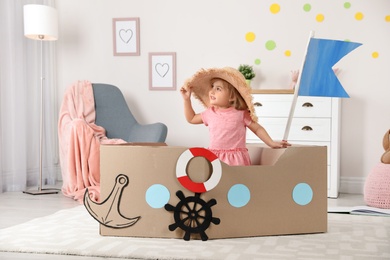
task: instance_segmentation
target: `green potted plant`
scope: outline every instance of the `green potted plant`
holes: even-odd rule
[[[249,86],[251,81],[256,75],[252,66],[245,64],[241,64],[238,69],[243,75],[244,76],[246,80]]]

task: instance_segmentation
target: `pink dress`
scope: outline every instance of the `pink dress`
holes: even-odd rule
[[[209,127],[210,144],[208,149],[217,155],[220,160],[231,166],[246,165],[250,165],[251,163],[248,151],[246,147],[246,127],[250,125],[252,121],[248,110],[238,110],[233,107],[226,109],[216,109],[212,107],[200,114],[204,124]]]

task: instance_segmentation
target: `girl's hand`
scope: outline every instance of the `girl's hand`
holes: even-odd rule
[[[270,146],[273,148],[288,148],[286,147],[290,146],[292,145],[285,140],[281,141],[274,141]]]
[[[191,93],[191,91],[187,91],[183,86],[180,90],[182,96],[184,100],[189,100],[191,96],[192,91]]]
[[[292,82],[297,83],[298,78],[299,74],[299,70],[295,70],[291,71],[291,78]]]

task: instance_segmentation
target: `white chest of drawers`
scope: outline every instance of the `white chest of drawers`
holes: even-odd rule
[[[340,151],[339,147],[340,111],[340,98],[314,97],[298,97],[296,106],[288,138],[288,141],[292,144],[301,144],[327,146],[328,156],[328,197],[337,199],[339,191],[339,179]],[[259,118],[259,122],[267,131],[273,140],[282,140],[286,126],[293,98],[293,94],[273,94],[270,90],[271,94],[260,94],[254,93],[253,95],[256,113]],[[260,139],[249,130],[247,131],[247,143],[261,143]]]

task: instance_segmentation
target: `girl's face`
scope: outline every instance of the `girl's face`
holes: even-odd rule
[[[212,87],[210,91],[209,92],[210,105],[220,108],[229,108],[230,106],[230,93],[228,89],[227,85],[224,81],[220,80],[215,80],[212,85]]]

